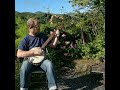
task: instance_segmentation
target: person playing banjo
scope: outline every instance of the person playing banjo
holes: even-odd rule
[[[36,70],[41,69],[46,72],[48,82],[48,86],[49,90],[58,90],[57,82],[56,77],[56,76],[53,64],[51,61],[46,58],[45,57],[46,49],[45,45],[43,45],[46,41],[48,39],[47,35],[46,35],[42,32],[40,32],[40,23],[37,19],[31,18],[27,21],[27,25],[29,30],[28,36],[27,34],[20,43],[19,47],[18,45],[17,57],[20,58],[26,58],[28,59],[24,59],[21,66],[20,71],[20,90],[28,90],[29,79],[30,77],[31,72]],[[60,33],[61,32],[57,29],[53,35],[54,39],[53,42],[49,42],[49,43],[47,42],[50,47],[55,48],[57,44]],[[43,47],[45,48],[40,48]]]

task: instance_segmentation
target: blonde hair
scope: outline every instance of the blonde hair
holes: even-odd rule
[[[40,24],[39,20],[38,20],[34,18],[30,18],[29,20],[28,18],[27,24],[28,28],[39,27],[39,23]]]

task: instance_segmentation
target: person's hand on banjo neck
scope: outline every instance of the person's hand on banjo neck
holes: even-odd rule
[[[55,47],[58,40],[58,38],[57,40],[58,36],[59,38],[60,32],[59,30],[55,30],[54,28],[54,32],[51,33],[50,32],[51,36],[52,34],[55,39],[55,41],[51,44],[49,45],[54,48]],[[43,51],[40,47],[34,47],[36,48],[33,48],[30,50],[32,54],[33,53],[32,57],[33,56],[40,56]],[[57,37],[57,38],[56,38],[56,37]]]

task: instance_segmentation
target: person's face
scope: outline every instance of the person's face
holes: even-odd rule
[[[29,31],[31,33],[34,35],[35,35],[40,31],[40,27],[38,23],[36,23],[36,25],[30,28]]]

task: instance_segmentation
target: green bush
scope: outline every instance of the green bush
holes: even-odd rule
[[[105,37],[104,34],[100,34],[102,35],[98,35],[93,42],[88,43],[87,42],[85,46],[81,45],[81,43],[78,43],[79,49],[81,49],[81,52],[80,52],[82,56],[82,58],[87,59],[98,60],[101,56],[105,56],[105,39],[104,41]]]
[[[20,71],[19,73],[21,64],[17,62],[15,62],[15,90],[19,90],[20,88],[20,73],[19,75]]]

